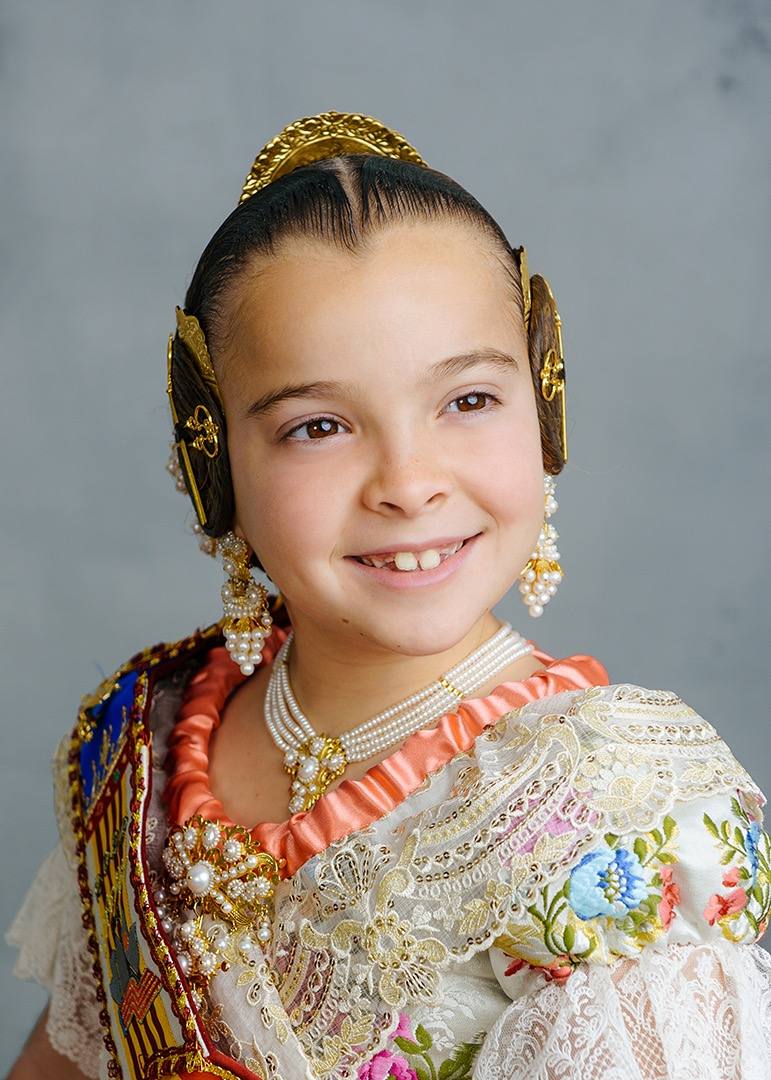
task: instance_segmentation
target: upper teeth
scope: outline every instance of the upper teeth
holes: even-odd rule
[[[397,569],[405,571],[416,570],[419,565],[422,570],[432,569],[439,565],[442,556],[450,556],[459,550],[464,541],[461,540],[440,549],[428,549],[418,553],[404,551],[384,556],[361,556],[362,561],[369,565],[380,568],[390,563],[394,563]]]

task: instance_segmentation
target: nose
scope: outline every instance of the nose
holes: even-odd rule
[[[438,459],[436,447],[419,446],[414,443],[405,443],[403,439],[400,443],[391,439],[386,446],[381,443],[373,447],[372,463],[362,491],[362,499],[365,505],[378,513],[414,517],[426,508],[438,507],[448,496],[452,488],[451,474],[446,463]]]

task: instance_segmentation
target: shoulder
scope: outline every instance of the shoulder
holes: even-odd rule
[[[61,834],[66,835],[71,812],[71,801],[76,791],[83,809],[87,811],[96,800],[108,777],[134,743],[142,737],[154,687],[158,681],[178,670],[201,662],[208,650],[223,642],[220,624],[215,623],[202,628],[181,639],[156,643],[137,652],[117,668],[94,689],[82,697],[74,723],[59,744],[53,763],[55,801]]]
[[[150,678],[204,654],[211,648],[223,642],[220,623],[214,623],[203,628],[198,628],[191,634],[179,640],[157,643],[143,649],[133,655],[108,676],[93,690],[82,697],[78,711],[77,723],[72,736],[81,744],[93,742],[96,735],[114,722],[117,715],[134,704],[138,684],[146,686]]]
[[[650,806],[662,798],[688,800],[739,788],[762,806],[765,797],[712,722],[703,716],[672,690],[645,687],[630,683],[617,683],[591,687],[570,694],[563,706],[566,721],[574,732],[577,748],[576,766],[580,790],[591,791],[595,800],[607,794],[609,805],[621,790],[621,777],[631,797],[634,792]]]
[[[551,778],[555,809],[542,835],[521,859],[519,889],[527,901],[497,941],[493,965],[507,994],[513,986],[509,978],[531,967],[545,968],[549,978],[564,979],[579,963],[606,964],[621,956],[634,957],[653,943],[753,943],[763,935],[771,915],[771,838],[762,825],[765,796],[713,725],[673,692],[625,683],[573,692],[542,702],[542,713],[532,725],[524,713],[520,719],[540,743],[540,780]],[[566,851],[558,866],[554,858],[556,836]],[[536,876],[540,889],[529,888]]]

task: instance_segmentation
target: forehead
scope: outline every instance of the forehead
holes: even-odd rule
[[[524,328],[511,277],[513,267],[493,243],[467,222],[432,221],[389,225],[369,235],[354,253],[321,241],[296,239],[286,242],[274,257],[257,259],[237,283],[232,296],[227,351],[229,361],[250,364],[257,359],[264,370],[302,367],[331,354],[341,362],[365,352],[374,360],[392,361],[395,355],[430,362],[439,356],[482,345],[513,348],[524,343]]]

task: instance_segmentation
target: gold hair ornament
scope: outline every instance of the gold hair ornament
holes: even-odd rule
[[[289,124],[259,152],[244,183],[239,201],[243,202],[273,181],[303,165],[344,154],[356,153],[373,154],[402,160],[425,167],[426,163],[411,144],[399,133],[370,116],[332,111],[299,119]]]
[[[526,248],[522,245],[519,249],[519,266],[523,306],[523,315],[526,332],[529,332],[531,308],[531,290]]]
[[[178,305],[175,309],[178,334],[183,343],[194,358],[203,379],[217,400],[221,405],[218,383],[203,331],[197,318],[184,312]]]
[[[180,489],[180,480],[189,493],[194,505],[200,526],[205,527],[207,518],[190,459],[187,442],[184,438],[177,437],[180,430],[180,421],[174,402],[172,380],[173,336],[169,334],[167,352],[167,392],[175,435],[175,440],[172,444],[172,451],[168,466],[169,470],[175,478],[178,489]],[[218,451],[218,428],[205,407],[200,404],[185,423],[185,427],[191,428],[191,421],[196,424],[196,414],[200,408],[205,411],[214,428],[209,428],[209,435],[216,440],[216,452],[207,456],[215,456]],[[200,435],[190,445],[194,445]]]
[[[563,462],[567,464],[568,458],[566,423],[565,368],[562,335],[562,325],[555,298],[548,281],[543,280],[554,308],[553,319],[557,344],[557,348],[552,346],[547,352],[540,372],[541,392],[543,399],[548,402],[552,402],[556,394],[560,393],[561,419],[561,437]]]
[[[212,459],[217,456],[219,449],[219,442],[218,438],[219,428],[206,406],[199,404],[185,422],[185,427],[194,432],[196,436],[191,443],[194,448],[201,451]]]

